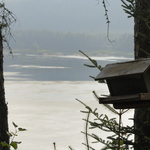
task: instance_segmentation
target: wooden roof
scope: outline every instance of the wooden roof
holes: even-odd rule
[[[120,63],[109,64],[104,67],[103,69],[98,75],[95,79],[96,80],[102,80],[104,79],[116,77],[130,75],[137,74],[141,74],[145,72],[150,66],[150,59],[138,59],[140,60],[131,61]]]

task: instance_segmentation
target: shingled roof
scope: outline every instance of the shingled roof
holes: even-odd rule
[[[130,75],[137,74],[141,74],[145,72],[150,66],[150,59],[139,59],[135,61],[131,61],[120,63],[115,63],[106,65],[103,69],[98,75],[95,79],[96,80],[102,80],[104,79],[116,77]]]

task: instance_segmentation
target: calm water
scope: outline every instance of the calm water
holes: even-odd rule
[[[91,76],[95,76],[99,73],[98,69],[89,68],[84,66],[84,64],[92,64],[85,57],[73,56],[55,56],[47,55],[49,56],[31,55],[15,55],[12,57],[11,55],[7,55],[4,62],[6,75],[11,75],[5,79],[12,80],[17,80],[45,81],[92,81],[92,79],[88,77]],[[129,59],[130,58],[114,57],[98,57],[96,58],[95,58],[100,65],[104,67],[107,63],[110,63],[118,61],[124,61]],[[10,74],[7,73],[12,73]]]
[[[82,120],[85,116],[79,110],[85,110],[84,107],[75,100],[77,98],[89,105],[93,108],[98,108],[100,113],[107,113],[111,117],[117,117],[113,115],[103,107],[99,105],[92,93],[93,89],[99,94],[108,94],[108,90],[106,84],[100,84],[94,81],[90,80],[88,76],[92,74],[98,74],[89,68],[84,71],[83,63],[88,62],[84,59],[78,58],[55,57],[49,56],[42,56],[42,59],[38,56],[28,56],[25,61],[21,56],[17,56],[9,61],[6,58],[5,63],[5,75],[6,99],[9,105],[9,114],[10,130],[13,131],[11,123],[13,121],[20,126],[25,128],[28,130],[26,132],[20,133],[16,140],[23,141],[19,148],[21,150],[38,150],[36,149],[53,150],[53,142],[56,142],[58,150],[64,150],[69,149],[68,146],[72,146],[76,150],[85,149],[82,143],[85,139],[81,132],[84,131],[85,124]],[[130,111],[124,118],[124,123],[128,124],[132,124],[132,121],[128,121],[128,118],[133,118],[133,111]],[[111,60],[103,61],[105,60],[100,60],[104,64],[108,62],[114,62],[113,57]],[[96,149],[101,147],[99,145],[95,145]],[[104,132],[99,135],[105,136]],[[84,80],[86,77],[87,81]]]

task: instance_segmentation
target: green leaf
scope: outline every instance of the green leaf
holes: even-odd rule
[[[100,65],[96,67],[101,71],[102,71],[103,67]]]
[[[124,143],[124,141],[122,140],[120,140],[120,145],[123,145]]]
[[[16,133],[10,132],[9,132],[11,136],[18,136]]]
[[[99,141],[100,138],[95,134],[92,134],[92,136],[95,140]]]
[[[13,136],[12,133],[11,133],[7,131],[7,136],[8,134],[10,138],[11,137]]]
[[[82,113],[89,113],[89,111],[79,111]]]
[[[94,67],[97,67],[97,61],[93,59],[91,59],[92,63],[96,66]]]
[[[18,146],[17,142],[14,142],[14,141],[9,144],[16,150],[18,147]]]
[[[18,144],[21,144],[21,142],[13,141],[10,143],[10,147],[11,146],[16,150],[18,148]]]
[[[91,112],[92,112],[92,109],[88,106],[86,106],[87,109]]]
[[[105,80],[100,80],[97,82],[102,83],[106,83]]]
[[[26,131],[26,129],[24,128],[18,128],[19,131]]]
[[[19,125],[16,125],[13,121],[12,123],[15,128],[19,127],[17,126]]]
[[[119,113],[112,107],[110,106],[112,105],[107,104],[103,104],[106,108],[112,112],[117,115],[119,115]]]
[[[95,68],[96,66],[85,64],[84,65],[84,66],[92,68]]]
[[[93,65],[87,65],[87,64],[83,64],[88,67],[97,68],[101,71],[102,70],[102,67],[101,66],[98,66],[97,61],[91,58],[83,52],[81,50],[78,51],[83,54],[85,57],[87,57]],[[94,65],[94,66],[93,66]]]
[[[2,147],[6,147],[4,146],[10,147],[10,145],[5,142],[1,142]]]
[[[91,78],[95,80],[95,77],[92,76],[88,76]]]

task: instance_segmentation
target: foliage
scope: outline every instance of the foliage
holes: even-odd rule
[[[93,65],[85,64],[83,64],[87,67],[94,68],[96,68],[101,71],[103,68],[100,64],[99,66],[97,62],[95,59],[93,59],[83,52],[84,51],[79,50],[80,54],[81,53],[86,57],[87,57],[92,64]],[[98,82],[104,83],[106,81],[102,80]],[[96,78],[92,76],[91,76],[90,77],[94,79]],[[95,93],[95,95],[96,95],[96,94]]]
[[[95,140],[94,143],[100,143],[104,145],[104,148],[101,150],[111,150],[109,149],[116,150],[127,150],[135,148],[146,149],[150,149],[150,140],[149,135],[146,135],[144,130],[138,129],[133,126],[123,126],[122,121],[122,115],[126,113],[128,110],[121,109],[118,111],[117,112],[114,108],[107,104],[104,104],[105,107],[110,110],[113,114],[118,115],[119,118],[117,122],[116,118],[111,118],[111,119],[105,114],[99,114],[96,108],[94,110],[89,106],[88,106],[79,100],[77,99],[78,101],[84,105],[87,110],[85,111],[80,111],[87,114],[87,118],[83,120],[86,122],[86,129],[84,133],[86,137],[86,143],[87,144],[83,143],[87,148],[88,150],[90,149],[94,150],[95,149],[91,147],[89,143],[89,138],[91,138]],[[88,133],[88,128],[91,129],[100,129],[100,131],[103,131],[109,133],[109,134],[112,133],[112,135],[109,135],[106,140],[93,133],[91,134]],[[94,68],[99,68],[97,64],[96,60],[94,60],[84,53],[85,52],[79,51],[85,56],[86,56],[95,67],[90,65],[84,65],[86,66]],[[134,136],[142,137],[142,141],[141,144],[143,145],[139,145],[136,141],[131,140],[134,134]],[[142,123],[146,128],[148,131],[150,122],[148,121],[143,121]],[[99,98],[95,91],[93,92],[95,96],[99,101]],[[89,119],[92,114],[94,117],[93,121]],[[102,67],[101,66],[99,70],[101,71]]]
[[[6,8],[4,3],[2,1],[0,4],[0,30],[2,33],[3,38],[2,39],[5,44],[6,42],[6,44],[11,51],[10,45],[9,47],[9,42],[8,38],[11,37],[12,37],[11,30],[10,32],[11,28],[11,26],[15,21],[16,23],[16,19],[14,15],[10,10]]]
[[[0,116],[1,120],[0,127],[0,140],[1,146],[0,144],[0,149],[3,149],[8,150],[9,148],[7,147],[3,148],[4,142],[5,142],[6,146],[9,142],[9,136],[6,131],[8,131],[8,109],[7,104],[5,100],[4,80],[3,71],[3,46],[5,42],[6,44],[9,48],[10,49],[9,45],[8,38],[9,37],[11,36],[10,27],[11,24],[16,21],[14,16],[13,16],[12,12],[8,10],[3,2],[1,2],[0,5],[0,70],[1,74],[0,79],[0,98]],[[14,143],[14,142],[13,142],[9,144],[11,144],[11,146],[15,146]]]
[[[82,119],[86,122],[86,128],[85,132],[81,132],[86,135],[86,143],[82,143],[87,147],[88,150],[90,149],[94,150],[94,149],[89,143],[89,138],[93,138],[91,139],[95,140],[91,143],[99,143],[104,145],[104,147],[100,150],[111,150],[109,149],[116,150],[127,150],[132,149],[134,145],[134,141],[132,141],[131,137],[135,132],[134,127],[132,126],[123,126],[122,123],[122,115],[128,111],[129,110],[121,110],[117,111],[110,106],[108,107],[111,107],[110,111],[119,116],[119,120],[118,123],[116,118],[110,118],[105,114],[99,114],[96,108],[94,110],[89,106],[77,99],[77,100],[85,106],[86,110],[80,112],[87,114],[87,118],[86,119]],[[109,136],[105,139],[101,137],[94,133],[93,134],[93,129],[97,129],[109,133]],[[89,133],[87,129],[87,125],[89,129],[92,130],[92,133]],[[89,116],[93,116],[95,118],[91,120]]]
[[[118,123],[115,117],[110,119],[109,118],[106,114],[99,114],[97,110],[97,108],[93,110],[92,109],[90,106],[88,106],[84,103],[77,99],[78,101],[84,105],[87,110],[88,111],[80,111],[87,114],[87,118],[83,120],[86,122],[86,128],[85,132],[81,132],[86,135],[86,143],[87,144],[83,143],[87,148],[88,150],[90,149],[94,150],[94,148],[90,146],[89,141],[89,137],[95,140],[94,143],[100,143],[104,145],[103,149],[102,150],[112,149],[115,150],[128,150],[133,148],[134,147],[134,143],[130,138],[132,135],[136,133],[136,132],[133,126],[132,127],[128,126],[123,126],[122,123],[122,115],[126,113],[128,110],[121,109],[118,111],[117,111],[112,107],[109,105],[107,104],[103,105],[113,113],[113,114],[118,115],[119,118]],[[105,132],[112,133],[112,135],[109,135],[106,140],[93,133],[92,134],[88,133],[88,128],[91,129],[99,129]],[[98,68],[101,71],[103,69],[102,67],[98,65],[97,61],[91,58],[83,52],[80,50],[81,53],[89,59],[89,61],[94,65],[85,65],[85,66],[94,68]],[[89,119],[91,114],[92,115],[94,116],[94,119],[92,120]],[[98,97],[95,91],[93,92],[96,98],[98,99]],[[90,127],[87,126],[90,125]]]
[[[55,141],[53,144],[54,150],[58,150],[57,149]],[[70,149],[68,150],[74,150],[71,146],[67,147]]]
[[[123,9],[125,12],[125,13],[129,15],[128,18],[136,16],[135,15],[135,9],[136,11],[135,7],[136,9],[135,4],[135,0],[122,0],[120,1],[124,4],[122,4]]]
[[[114,135],[110,136],[107,137],[107,141],[104,140],[98,136],[94,134],[89,134],[85,131],[86,137],[88,134],[88,136],[105,145],[104,149],[102,150],[108,149],[119,150],[124,149],[128,150],[133,148],[138,149],[150,149],[150,139],[148,133],[147,135],[147,131],[149,127],[149,121],[145,121],[146,120],[148,120],[149,116],[145,119],[145,115],[142,111],[142,117],[141,119],[140,116],[139,110],[137,119],[138,118],[137,122],[135,122],[135,129],[132,127],[125,127],[121,126],[120,118],[118,124],[115,119],[109,119],[107,115],[100,115],[97,113],[97,109],[93,110],[91,108],[80,101],[88,110],[89,111],[81,111],[87,114],[86,124],[89,123],[91,129],[96,128],[100,129],[107,132],[113,132]],[[134,17],[135,23],[134,29],[135,51],[135,58],[145,58],[150,57],[149,52],[150,36],[149,32],[150,24],[150,4],[149,0],[144,1],[140,0],[121,0],[123,4],[122,5],[124,11],[128,14],[128,18],[133,17]],[[135,135],[135,139],[136,143],[135,143],[131,140],[129,140],[130,135]],[[95,118],[94,121],[90,121],[89,118],[89,114],[93,114]],[[88,150],[91,149],[95,150],[89,145],[87,140],[86,146]],[[136,129],[136,125],[140,126],[141,126],[140,130]],[[144,120],[140,125],[139,120],[143,119],[144,117]],[[121,117],[121,113],[120,112],[119,118]],[[93,63],[91,59],[87,58]],[[104,9],[106,9],[105,6],[104,4]],[[89,67],[93,67],[91,66],[89,65]],[[119,111],[121,112],[122,110]]]
[[[22,143],[19,141],[14,141],[15,137],[17,137],[19,132],[22,132],[27,130],[24,128],[18,127],[18,125],[17,125],[13,122],[12,121],[13,127],[14,125],[15,131],[13,132],[7,132],[8,136],[9,134],[10,139],[10,143],[8,144],[5,142],[1,142],[2,147],[8,146],[6,147],[13,148],[15,150],[19,149],[18,148],[18,145]]]
[[[102,68],[100,65],[99,66],[96,60],[90,58],[90,57],[80,50],[78,51],[81,53],[89,59],[93,65],[89,65],[85,64],[84,65],[88,67],[95,68],[99,69],[101,72]]]
[[[140,0],[121,0],[123,4],[122,5],[124,11],[128,14],[128,18],[133,17],[134,17],[134,23],[135,21],[134,30],[134,35],[135,55],[135,59],[140,58],[146,58],[150,57],[149,49],[150,37],[149,31],[150,27],[150,4],[149,0],[142,1]]]

